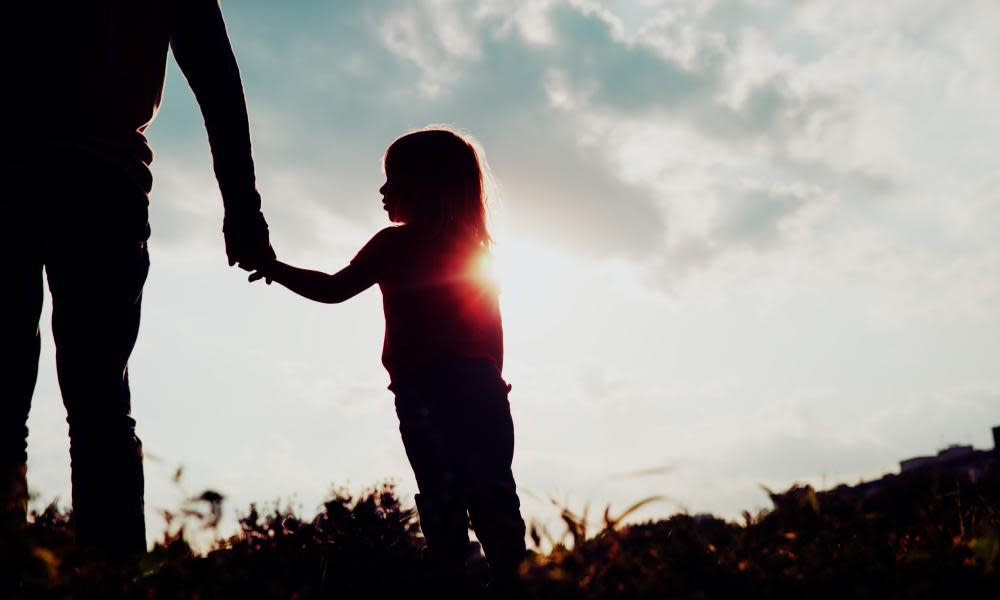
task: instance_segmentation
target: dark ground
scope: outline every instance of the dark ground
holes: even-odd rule
[[[879,486],[844,488],[818,493],[806,486],[771,495],[775,508],[758,515],[745,514],[741,524],[702,515],[678,514],[662,520],[622,526],[606,512],[599,532],[588,532],[578,516],[564,510],[565,534],[548,553],[532,553],[522,572],[527,595],[539,598],[854,598],[1000,598],[1000,469],[995,466],[972,482],[967,474],[930,470],[883,480]],[[201,557],[193,553],[184,538],[185,531],[213,526],[223,498],[209,491],[169,516],[173,529],[136,565],[122,567],[85,555],[72,544],[72,516],[52,507],[36,515],[23,534],[0,548],[0,567],[6,572],[0,598],[132,597],[137,598],[207,598],[422,597],[442,585],[421,555],[422,542],[413,507],[402,504],[390,485],[381,485],[357,497],[336,493],[314,519],[305,522],[290,511],[274,510],[261,515],[254,506],[241,521],[241,531]],[[547,546],[544,531],[531,527],[534,548]]]

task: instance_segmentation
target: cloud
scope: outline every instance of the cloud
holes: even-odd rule
[[[294,231],[285,242],[294,253],[331,242],[345,250],[363,231],[382,224],[376,191],[381,182],[377,161],[387,144],[404,131],[433,122],[451,122],[470,130],[484,145],[502,185],[502,216],[520,232],[592,258],[627,258],[649,266],[648,281],[678,291],[688,281],[740,277],[733,269],[775,270],[805,260],[844,275],[877,255],[884,277],[915,282],[920,269],[947,256],[965,265],[961,293],[988,304],[1000,287],[969,275],[995,266],[1000,254],[994,235],[1000,201],[992,189],[994,140],[1000,138],[1000,120],[988,101],[1000,94],[1000,79],[988,59],[998,44],[986,24],[998,9],[988,2],[972,2],[945,12],[933,1],[911,9],[896,2],[843,10],[834,2],[814,0],[789,6],[768,2],[587,2],[580,0],[486,0],[470,3],[431,0],[405,3],[304,3],[295,11],[279,10],[267,3],[248,3],[228,12],[230,27],[243,68],[254,126],[260,184],[275,231]],[[205,156],[197,111],[174,70],[163,116],[151,132],[159,155]],[[168,184],[160,183],[154,201],[164,207],[153,225],[163,243],[186,240],[190,204],[166,198]]]
[[[247,87],[260,189],[278,253],[308,267],[336,269],[385,221],[378,197],[380,156],[396,135],[431,122],[452,122],[482,140],[501,185],[499,259],[512,250],[517,277],[502,296],[518,442],[517,477],[543,496],[554,488],[624,502],[663,491],[697,510],[735,511],[765,501],[756,484],[877,474],[907,456],[968,439],[985,446],[998,404],[995,358],[1000,352],[1000,176],[995,157],[1000,135],[997,4],[989,0],[957,3],[889,0],[845,7],[835,0],[771,1],[606,0],[344,1],[300,0],[294,7],[250,0],[226,3],[226,14]],[[200,116],[178,70],[171,68],[161,117],[149,131],[157,157],[152,205],[154,266],[144,302],[144,330],[131,366],[142,433],[150,448],[174,460],[212,466],[203,483],[232,487],[236,505],[302,489],[317,497],[327,480],[368,482],[390,472],[409,476],[378,361],[381,314],[374,291],[337,309],[310,304],[274,286],[247,289],[240,271],[226,271],[219,228],[222,212]],[[293,452],[267,464],[267,446],[246,441],[260,427],[294,435]],[[66,466],[35,452],[43,489],[66,489]],[[64,414],[33,410],[32,432],[59,432]],[[625,482],[611,476],[665,463],[675,467],[661,477]],[[50,355],[40,383],[43,395],[56,393]],[[204,413],[211,415],[183,440],[173,435]]]
[[[744,149],[726,147],[733,141],[745,145],[748,130],[775,130],[776,115],[790,102],[786,88],[771,81],[782,60],[748,59],[738,64],[725,32],[699,30],[689,13],[662,11],[629,38],[621,21],[610,11],[586,2],[483,3],[475,5],[436,1],[396,6],[357,5],[336,11],[310,3],[303,12],[278,18],[295,36],[276,35],[263,5],[254,5],[230,20],[237,49],[248,48],[243,64],[255,129],[256,152],[262,189],[279,198],[289,188],[309,196],[271,204],[268,211],[289,224],[297,219],[282,215],[320,204],[354,221],[372,218],[367,199],[380,183],[375,164],[387,142],[407,129],[436,121],[452,121],[468,128],[483,141],[506,191],[507,214],[522,214],[531,231],[547,231],[552,241],[588,255],[653,259],[664,252],[668,214],[679,220],[669,231],[685,231],[684,217],[654,178],[679,177],[673,188],[692,184],[684,163],[692,157],[705,163],[693,176],[723,181],[735,175],[716,167]],[[694,146],[708,147],[715,156],[702,156],[668,138],[646,139],[645,131],[686,129]],[[735,64],[771,65],[741,80],[731,85],[727,82]],[[689,189],[723,212],[726,204],[712,200],[721,191],[703,186]],[[754,57],[769,56],[760,37],[749,36]],[[186,128],[198,128],[197,117],[188,110]],[[718,215],[716,221],[730,224],[737,216]],[[298,184],[291,184],[280,174],[296,173]],[[675,148],[658,161],[665,142]],[[760,184],[766,187],[797,182],[779,181]],[[735,201],[738,210],[753,198]],[[302,242],[323,235],[306,233]],[[635,175],[645,167],[647,179]],[[308,229],[308,218],[297,223]]]
[[[545,88],[550,52],[559,62],[572,59],[573,43],[554,38],[544,43],[537,27],[552,4],[522,5],[510,16],[488,2],[478,5],[432,2],[375,8],[370,4],[334,11],[312,4],[294,20],[283,14],[280,20],[297,34],[287,37],[273,33],[259,5],[231,18],[230,28],[238,50],[248,47],[249,62],[241,57],[254,127],[259,180],[268,214],[287,222],[296,220],[281,214],[321,205],[341,216],[365,224],[382,216],[373,198],[381,181],[377,162],[389,141],[408,130],[432,122],[451,122],[468,129],[482,141],[504,189],[504,213],[521,217],[531,232],[547,232],[551,241],[593,256],[642,256],[655,251],[662,237],[662,216],[650,191],[620,179],[600,153],[576,146],[574,124],[549,106]],[[179,85],[168,89],[168,102],[191,102]],[[294,238],[298,244],[328,233],[309,233],[309,222],[301,222],[305,234]],[[186,114],[184,128],[197,129],[197,115]],[[308,195],[283,200],[289,188]],[[157,126],[168,127],[166,113]],[[298,184],[285,176],[294,173]]]

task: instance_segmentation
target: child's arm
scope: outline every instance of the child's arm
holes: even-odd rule
[[[298,268],[275,260],[249,276],[250,282],[265,278],[274,280],[293,292],[308,299],[324,303],[340,303],[364,291],[376,283],[370,276],[361,269],[353,265],[349,265],[335,274],[330,274]]]

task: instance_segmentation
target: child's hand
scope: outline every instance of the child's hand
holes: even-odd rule
[[[272,283],[273,277],[272,278],[274,267],[277,261],[273,258],[272,260],[257,267],[255,271],[249,275],[248,280],[251,283],[263,279],[269,285]]]
[[[268,277],[260,271],[256,271],[249,275],[248,280],[251,283],[259,280],[263,278],[268,285],[272,284],[272,279]]]

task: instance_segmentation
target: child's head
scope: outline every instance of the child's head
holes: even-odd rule
[[[440,233],[457,233],[469,236],[485,246],[491,242],[486,225],[486,183],[489,174],[484,160],[472,141],[449,129],[434,127],[409,133],[399,138],[390,145],[383,158],[383,168],[387,181],[381,189],[390,220],[400,223],[420,224]]]

